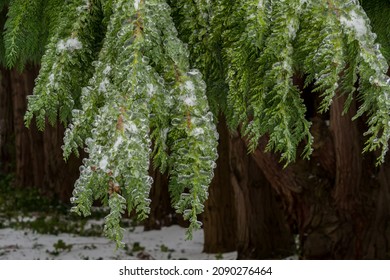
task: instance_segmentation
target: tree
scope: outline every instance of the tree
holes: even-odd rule
[[[63,149],[65,158],[82,147],[88,155],[84,160],[73,194],[74,211],[87,216],[94,200],[102,200],[112,211],[106,218],[105,234],[121,246],[122,231],[118,223],[125,210],[135,210],[140,218],[145,218],[150,210],[149,192],[152,182],[149,172],[150,160],[159,171],[169,173],[169,189],[173,206],[190,223],[188,234],[202,226],[197,217],[203,210],[217,157],[217,115],[225,116],[230,130],[240,134],[251,155],[250,159],[263,174],[258,178],[278,193],[290,222],[299,232],[304,258],[342,258],[385,257],[390,249],[386,247],[380,252],[373,249],[386,241],[387,199],[380,195],[388,188],[385,159],[390,135],[390,113],[388,65],[387,20],[375,7],[390,8],[386,1],[343,1],[335,0],[233,1],[135,0],[2,1],[0,5],[9,4],[8,18],[5,24],[3,57],[5,65],[22,67],[27,61],[42,61],[33,96],[28,97],[28,108],[25,119],[28,126],[35,116],[38,129],[43,130],[47,121],[53,125],[59,120],[67,127]],[[247,203],[251,192],[245,189],[243,193]],[[275,228],[284,228],[281,218]],[[47,41],[44,51],[39,41]],[[378,188],[364,188],[365,183]],[[330,129],[325,125],[329,119]],[[372,212],[376,218],[371,222]]]

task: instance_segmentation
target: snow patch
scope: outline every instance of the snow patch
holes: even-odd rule
[[[203,135],[204,133],[204,129],[202,128],[196,127],[198,128],[193,129],[192,133],[191,134],[196,137],[200,135]]]
[[[195,88],[195,87],[193,82],[189,80],[190,81],[186,81],[185,84],[185,88],[190,92],[194,92]]]
[[[82,49],[82,43],[76,38],[70,38],[65,41],[64,40],[60,40],[57,44],[57,51],[61,52],[66,51],[72,51]]]
[[[125,129],[131,133],[137,133],[138,131],[138,130],[137,126],[133,123],[132,122],[128,124],[125,124]]]
[[[288,27],[287,25],[288,31],[290,38],[295,38],[296,34],[297,28],[296,28],[294,23],[293,20],[291,20],[288,25]]]
[[[103,171],[107,171],[106,170],[108,163],[108,157],[106,156],[105,155],[99,163],[99,168],[103,170]]]
[[[106,75],[108,75],[112,69],[110,65],[107,65],[105,69],[103,70],[103,74]]]
[[[353,10],[349,12],[348,17],[342,16],[340,18],[340,22],[346,27],[354,30],[357,36],[360,37],[364,36],[368,32],[366,23],[364,18]]]
[[[55,78],[53,73],[49,75],[49,82],[50,86],[54,86],[54,82]]]
[[[195,96],[191,96],[187,95],[184,99],[184,104],[190,107],[192,107],[196,105],[196,100]]]
[[[116,150],[117,150],[119,146],[123,143],[123,139],[122,136],[118,136],[118,137],[115,143],[114,144],[113,148]]]
[[[91,6],[89,1],[87,0],[83,2],[86,4],[77,7],[76,10],[78,14],[80,14],[85,11],[89,10],[89,9]]]
[[[203,246],[204,234],[202,230],[195,231],[192,240],[185,240],[185,228],[175,225],[168,227],[162,227],[161,230],[144,231],[142,225],[135,228],[127,228],[124,234],[124,241],[131,249],[136,242],[145,249],[130,255],[128,250],[115,250],[115,243],[110,241],[104,237],[91,237],[79,236],[72,234],[61,233],[57,235],[41,234],[36,233],[30,230],[19,230],[8,228],[0,229],[0,252],[2,260],[9,260],[58,259],[67,260],[90,259],[112,259],[116,260],[120,259],[125,260],[133,259],[137,260],[146,258],[159,260],[176,259],[215,260],[217,254],[209,254],[203,253]],[[71,245],[71,249],[67,250],[61,250],[56,254],[52,254],[55,250],[54,245],[61,240],[67,245]],[[237,252],[223,253],[223,259],[232,260],[237,259]],[[90,226],[95,225],[101,225],[104,220],[93,220],[88,222]]]
[[[137,11],[139,8],[139,6],[140,0],[135,0],[134,3],[134,7]]]
[[[188,75],[193,76],[199,76],[197,75],[201,76],[201,72],[200,74],[199,70],[195,69],[192,69],[188,72],[187,73]]]
[[[149,97],[153,96],[155,89],[153,84],[147,84],[147,93]]]
[[[107,78],[105,78],[99,85],[98,91],[103,93],[107,92],[107,90],[106,86],[109,82]]]

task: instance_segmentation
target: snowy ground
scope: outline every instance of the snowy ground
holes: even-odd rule
[[[173,226],[154,231],[143,231],[143,227],[136,227],[131,230],[126,231],[124,241],[127,245],[125,249],[115,250],[115,244],[103,237],[85,237],[72,234],[67,234],[61,233],[57,235],[38,234],[29,229],[20,230],[9,228],[0,229],[0,259],[19,260],[24,259],[28,260],[41,259],[66,259],[70,260],[85,259],[199,259],[236,259],[236,252],[224,254],[208,254],[202,253],[203,243],[203,231],[198,231],[194,233],[193,240],[189,241],[184,240],[186,230],[178,226]]]

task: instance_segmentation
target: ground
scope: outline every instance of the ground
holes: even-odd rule
[[[194,259],[198,260],[207,259],[236,259],[236,252],[224,254],[208,254],[202,253],[203,245],[203,231],[198,231],[194,233],[193,240],[184,240],[185,234],[185,229],[175,225],[157,230],[145,232],[142,226],[131,227],[126,229],[124,240],[126,244],[125,248],[116,250],[115,243],[110,241],[104,237],[92,236],[83,236],[75,234],[66,233],[52,234],[42,234],[30,229],[24,229],[6,228],[0,229],[0,259],[18,260],[25,259],[29,260],[44,259],[66,259],[70,260],[87,259]],[[93,225],[99,225],[103,221],[95,220],[91,220],[87,222],[86,227]]]

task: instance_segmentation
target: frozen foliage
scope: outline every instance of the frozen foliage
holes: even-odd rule
[[[196,105],[196,100],[195,96],[191,95],[188,95],[184,97],[184,101],[183,99],[185,105],[192,107]]]
[[[168,169],[171,175],[171,190],[174,206],[192,223],[187,234],[191,235],[192,230],[200,227],[197,217],[203,210],[203,204],[207,196],[207,188],[202,188],[210,183],[216,158],[216,131],[212,116],[208,111],[207,100],[205,96],[205,86],[198,71],[189,72],[188,55],[183,44],[176,36],[176,32],[169,14],[169,7],[162,1],[155,1],[151,4],[138,1],[133,5],[127,1],[117,1],[113,8],[113,12],[98,60],[94,63],[95,71],[88,86],[84,87],[81,96],[82,110],[73,116],[73,120],[66,132],[65,138],[64,153],[66,157],[82,145],[81,139],[85,141],[88,158],[83,160],[80,177],[76,183],[72,201],[75,205],[73,211],[87,215],[94,197],[99,197],[106,201],[111,209],[111,213],[106,218],[105,234],[120,246],[123,232],[119,225],[120,217],[126,208],[128,212],[135,210],[141,219],[147,217],[149,210],[149,192],[153,179],[148,175],[150,157],[154,156],[155,165],[163,170]],[[181,196],[185,189],[190,192],[190,197]],[[159,29],[163,29],[163,39],[158,38]],[[148,14],[140,26],[140,18],[144,16],[144,12]],[[170,78],[173,68],[179,72]],[[129,14],[134,16],[134,21],[127,20]],[[163,63],[164,68],[151,66]],[[164,41],[164,49],[158,49],[162,47],[160,39]],[[152,139],[155,147],[152,155]]]
[[[71,51],[78,50],[82,48],[82,43],[77,39],[79,38],[70,38],[65,41],[64,40],[60,40],[57,45],[57,51],[59,52],[68,51],[66,50]]]
[[[88,10],[89,10],[91,6],[91,4],[89,0],[85,0],[83,1],[84,3],[76,8],[76,10],[80,15],[83,11]]]
[[[362,37],[366,34],[368,30],[367,26],[368,22],[364,20],[364,19],[361,15],[357,14],[355,10],[351,10],[348,14],[341,16],[340,17],[340,22],[348,28],[353,29],[358,37]]]
[[[84,65],[89,65],[96,56],[91,50],[96,45],[95,38],[100,35],[90,31],[89,27],[100,23],[98,8],[96,5],[89,5],[88,8],[84,8],[77,12],[79,7],[84,7],[86,4],[84,0],[73,0],[66,4],[58,17],[60,17],[63,21],[55,30],[49,40],[45,53],[42,58],[42,65],[36,83],[34,90],[34,95],[29,97],[28,110],[25,117],[27,125],[30,123],[35,113],[37,124],[40,130],[44,129],[47,116],[49,121],[53,125],[57,122],[57,115],[64,124],[68,122],[75,104],[78,100],[81,89],[80,85],[84,85],[91,75],[92,69],[88,68],[84,69]],[[56,79],[53,83],[53,75]]]
[[[104,171],[107,171],[108,159],[108,158],[109,157],[105,156],[100,160],[99,164],[99,168]]]
[[[138,10],[139,8],[140,0],[134,0],[134,6],[135,10]]]
[[[390,135],[390,89],[387,64],[370,26],[370,21],[357,0],[348,1],[282,0],[207,1],[170,0],[170,7],[165,0],[132,1],[120,0],[72,0],[64,2],[56,27],[51,29],[33,95],[28,98],[27,125],[35,116],[39,130],[43,130],[47,120],[54,125],[58,118],[67,125],[63,149],[65,158],[82,147],[87,154],[80,169],[80,176],[75,185],[72,201],[76,213],[88,215],[94,200],[102,200],[112,211],[106,218],[105,233],[120,246],[123,233],[119,221],[124,211],[136,212],[141,219],[147,217],[150,210],[149,191],[153,181],[149,174],[150,165],[169,173],[172,204],[190,223],[188,236],[202,225],[197,219],[208,196],[207,188],[213,176],[217,154],[216,115],[224,114],[231,129],[240,128],[251,150],[257,149],[259,137],[268,136],[267,150],[277,152],[286,165],[295,160],[299,149],[304,157],[310,157],[313,139],[300,90],[294,83],[293,76],[298,72],[305,74],[306,86],[311,84],[320,97],[319,112],[326,112],[339,94],[347,94],[346,111],[354,99],[359,100],[356,118],[364,116],[367,121],[366,143],[364,151],[380,150],[378,164],[384,161]],[[39,14],[38,0],[26,5],[27,1],[12,1],[4,39],[6,49],[7,65],[13,65],[31,51],[20,47],[16,39],[24,36],[20,13],[29,19]]]

